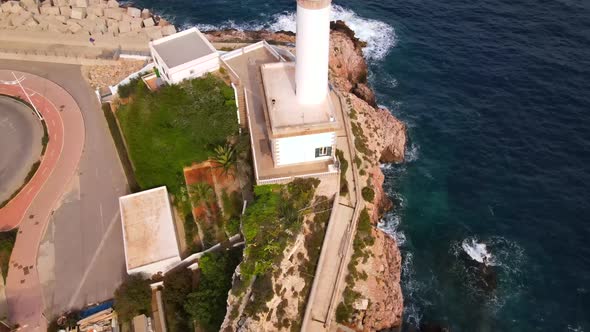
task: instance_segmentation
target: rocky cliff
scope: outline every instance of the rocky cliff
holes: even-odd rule
[[[379,166],[381,162],[403,162],[406,140],[406,127],[386,109],[377,107],[375,96],[367,82],[368,68],[361,49],[366,45],[355,37],[355,33],[342,22],[338,21],[331,24],[330,79],[333,85],[345,95],[350,112],[357,149],[362,159],[354,162],[358,164],[361,171],[361,182],[374,190],[375,198],[366,204],[370,215],[372,224],[376,225],[383,212],[392,207],[392,203],[383,191],[384,176]],[[351,318],[343,324],[360,331],[376,331],[401,326],[403,299],[400,286],[401,256],[395,240],[373,226],[372,232],[374,243],[365,249],[372,254],[357,265],[356,270],[367,277],[355,280],[353,287],[355,292],[361,294],[361,298],[356,300]],[[237,43],[250,42],[266,39],[269,43],[282,45],[293,51],[295,36],[292,32],[242,31],[231,30],[211,31],[205,33],[212,42],[223,43]],[[251,328],[261,328],[259,321],[273,321],[271,312],[266,316],[258,319]],[[235,299],[230,298],[230,307],[236,307]],[[241,325],[244,330],[248,322],[243,321]],[[229,326],[227,318],[223,328]]]

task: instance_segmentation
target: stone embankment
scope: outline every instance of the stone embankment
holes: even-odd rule
[[[132,7],[122,8],[116,0],[47,0],[40,2],[34,0],[4,1],[0,6],[0,29],[7,30],[40,32],[44,31],[58,33],[66,35],[81,35],[95,38],[124,36],[122,37],[145,37],[151,39],[155,39],[175,33],[175,27],[159,17],[155,16],[147,9],[140,9]]]
[[[349,103],[349,107],[354,110],[356,119],[350,119],[360,129],[355,134],[355,140],[362,139],[366,145],[365,151],[358,151],[362,158],[359,169],[365,170],[360,176],[360,182],[374,189],[375,197],[372,203],[366,203],[374,226],[385,211],[393,206],[383,189],[384,176],[379,166],[381,162],[403,162],[406,143],[406,126],[392,115],[387,109],[377,107],[375,96],[367,81],[368,67],[362,52],[365,43],[356,38],[353,31],[342,21],[331,23],[330,58],[330,80],[337,90],[341,91]],[[366,280],[360,279],[356,280],[353,289],[363,296],[355,302],[352,318],[346,325],[358,331],[377,331],[402,326],[403,298],[400,285],[401,263],[401,255],[396,242],[393,238],[374,227],[371,233],[376,241],[368,248],[372,256],[357,266],[358,273],[367,275]],[[216,43],[241,43],[265,39],[271,43],[285,46],[290,49],[294,46],[295,36],[292,32],[244,31],[230,29],[219,31],[210,31],[205,33],[209,40]]]

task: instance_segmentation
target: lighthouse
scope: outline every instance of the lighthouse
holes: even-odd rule
[[[328,94],[328,76],[329,54],[331,0],[297,0],[297,20],[296,43],[296,57],[295,84],[297,101],[299,105],[315,105],[323,103],[326,99]]]

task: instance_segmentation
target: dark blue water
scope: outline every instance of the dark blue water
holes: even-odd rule
[[[411,140],[407,164],[400,166],[384,166],[389,191],[400,206],[385,219],[385,225],[400,242],[404,259],[403,282],[406,327],[421,322],[437,322],[450,326],[452,331],[590,331],[590,0],[490,0],[486,1],[384,0],[352,1],[336,1],[336,17],[348,20],[359,35],[371,43],[366,52],[371,64],[371,81],[378,95],[378,101],[408,123]],[[229,26],[247,28],[293,29],[294,0],[271,1],[235,0],[183,1],[143,0],[136,3],[166,14],[178,24],[205,27]],[[487,255],[498,280],[494,290],[485,290],[479,285],[480,273],[473,265],[473,258]]]

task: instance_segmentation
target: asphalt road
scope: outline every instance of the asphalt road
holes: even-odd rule
[[[43,135],[43,129],[39,119],[35,116],[30,108],[23,104],[9,97],[0,96],[0,157],[0,199],[0,203],[9,198],[23,183],[27,174],[35,162],[39,160],[42,148],[41,140]]]
[[[78,175],[69,183],[70,189],[63,197],[60,206],[56,208],[39,249],[37,264],[44,294],[45,310],[46,317],[50,318],[64,311],[111,298],[115,290],[125,275],[125,262],[119,212],[118,197],[127,194],[128,190],[126,180],[112,139],[95,94],[82,78],[79,66],[3,60],[0,64],[0,69],[11,69],[32,73],[48,79],[60,85],[71,94],[79,106],[83,116],[86,136],[83,153],[78,168]]]

